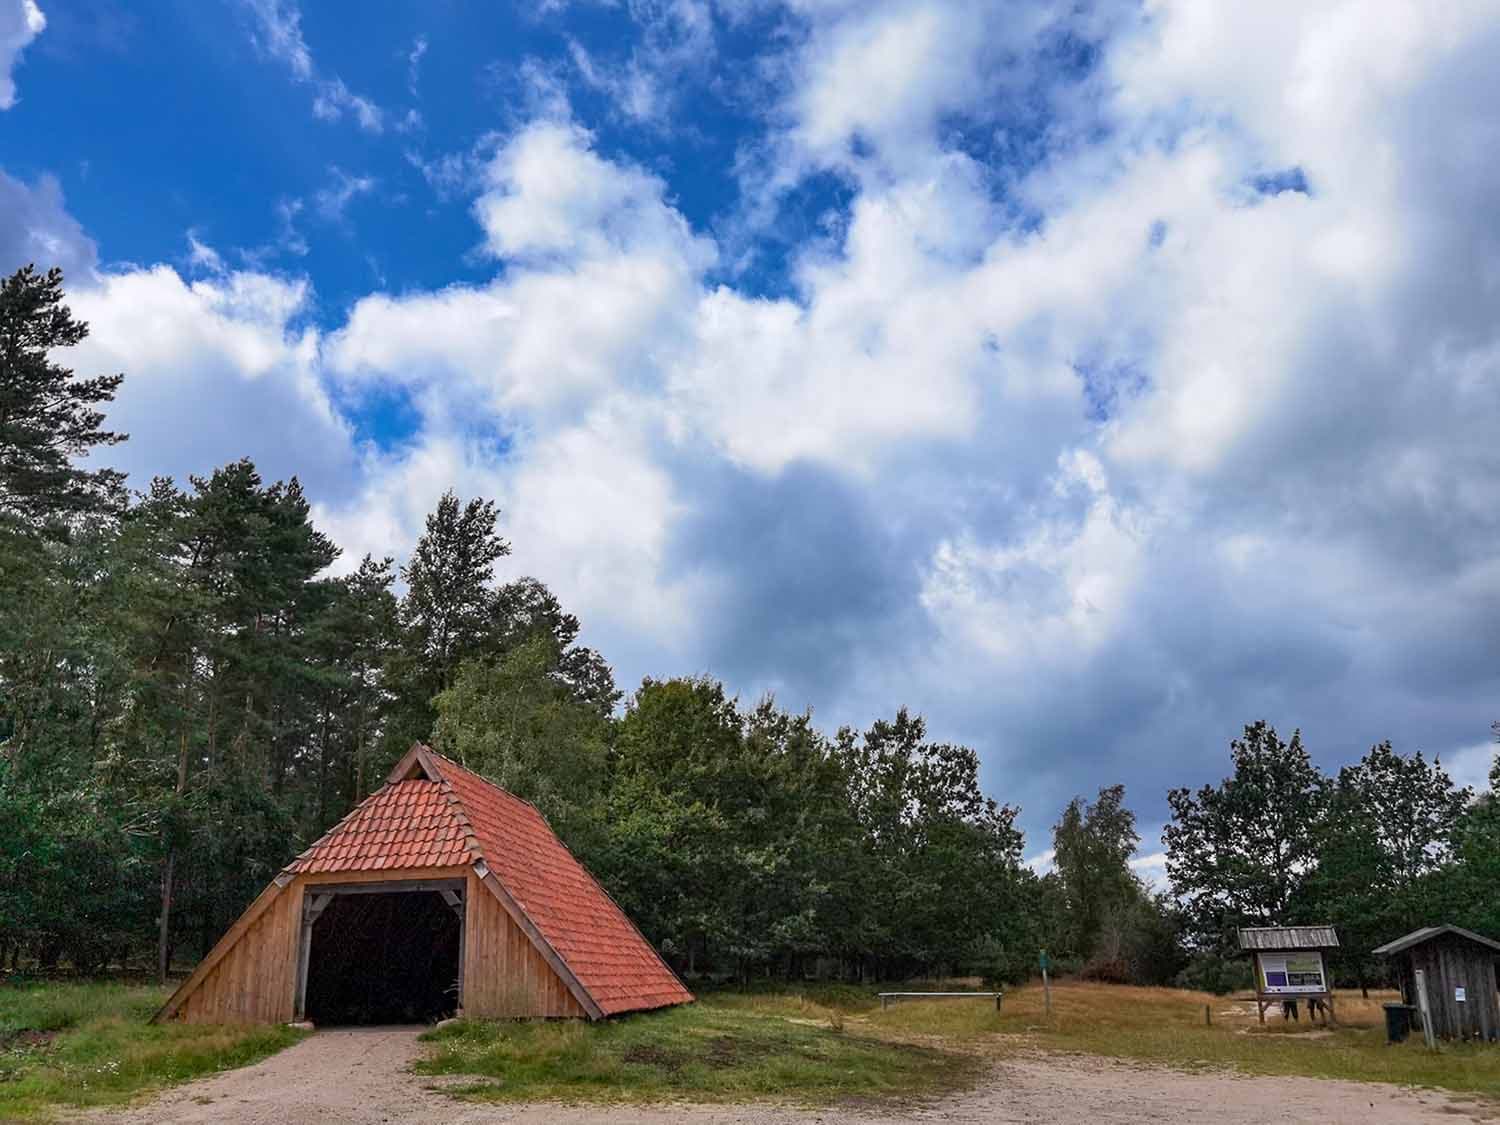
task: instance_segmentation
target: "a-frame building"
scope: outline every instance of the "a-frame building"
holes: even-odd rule
[[[419,743],[397,764],[384,785],[279,873],[168,1000],[155,1018],[197,1022],[393,1022],[422,1020],[457,1011],[472,1017],[598,1018],[692,1001],[692,995],[609,895],[567,849],[535,807]]]

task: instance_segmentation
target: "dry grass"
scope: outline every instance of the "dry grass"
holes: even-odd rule
[[[985,1001],[910,1002],[859,1017],[875,1032],[896,1038],[967,1044],[970,1049],[999,1053],[1029,1048],[1133,1059],[1184,1068],[1223,1068],[1251,1074],[1295,1075],[1435,1087],[1500,1097],[1500,1045],[1447,1044],[1435,1052],[1426,1049],[1420,1036],[1394,1048],[1386,1044],[1381,1004],[1395,994],[1374,993],[1366,1001],[1356,992],[1336,994],[1340,1025],[1332,1030],[1306,1022],[1286,1024],[1275,1009],[1261,1026],[1252,1001],[1181,990],[1069,983],[1054,986],[1051,1016],[1046,1013],[1040,985],[1008,991],[1000,1015]],[[1213,1021],[1205,1025],[1205,1006]]]

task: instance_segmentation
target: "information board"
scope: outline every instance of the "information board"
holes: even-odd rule
[[[1259,954],[1259,961],[1262,978],[1260,982],[1262,992],[1268,994],[1313,994],[1327,992],[1322,955],[1316,952],[1300,952],[1285,954]]]

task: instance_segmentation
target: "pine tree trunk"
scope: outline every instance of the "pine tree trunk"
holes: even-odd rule
[[[169,935],[170,931],[170,917],[173,893],[173,884],[176,855],[175,847],[168,850],[162,881],[162,898],[159,923],[157,962],[157,974],[158,984],[165,985],[168,976],[170,953]]]
[[[176,846],[173,842],[168,848],[163,874],[157,957],[158,965],[158,983],[164,985],[167,979],[170,957],[170,922],[173,899],[176,853]],[[188,771],[188,737],[185,723],[180,732],[178,762],[175,795],[179,800],[185,791]]]

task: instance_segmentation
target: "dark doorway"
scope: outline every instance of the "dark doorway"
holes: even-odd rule
[[[460,918],[436,891],[337,894],[314,922],[310,946],[305,1009],[307,1018],[319,1025],[425,1023],[452,1014],[458,1005]]]

